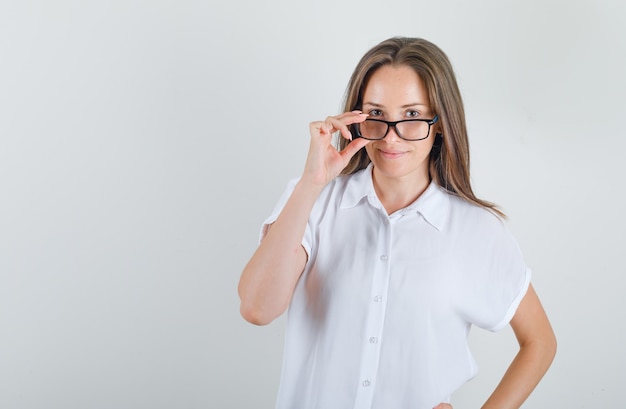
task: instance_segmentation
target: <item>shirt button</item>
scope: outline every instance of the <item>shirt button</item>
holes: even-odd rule
[[[381,255],[380,258],[381,261],[386,261],[388,260],[388,256],[386,255]]]
[[[370,385],[370,381],[368,380],[364,380],[362,383],[363,387],[369,387]]]
[[[382,296],[377,295],[377,296],[374,297],[374,302],[378,303],[382,301]]]
[[[370,337],[369,340],[370,343],[373,344],[377,343],[377,337]]]

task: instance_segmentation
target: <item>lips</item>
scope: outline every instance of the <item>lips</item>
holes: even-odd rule
[[[406,153],[405,151],[393,150],[387,150],[379,149],[380,154],[385,158],[390,159],[396,159],[401,157]]]

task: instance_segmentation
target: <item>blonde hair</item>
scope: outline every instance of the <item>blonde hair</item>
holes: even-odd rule
[[[376,70],[384,65],[405,65],[412,68],[424,82],[428,93],[430,107],[439,117],[439,123],[443,138],[435,142],[430,159],[430,176],[439,185],[449,192],[460,197],[469,202],[489,210],[501,217],[505,217],[504,213],[493,203],[479,199],[474,194],[471,187],[469,145],[463,103],[452,66],[446,54],[438,47],[429,41],[419,38],[394,37],[377,44],[365,54],[357,65],[350,79],[346,92],[344,110],[346,112],[362,108],[362,98],[369,79]],[[370,161],[365,149],[361,149],[350,161],[341,174],[351,174],[367,167]],[[338,138],[338,149],[342,150],[349,142],[344,138]]]

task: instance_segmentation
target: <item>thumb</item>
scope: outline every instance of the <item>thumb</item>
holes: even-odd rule
[[[371,141],[361,138],[356,138],[345,147],[340,153],[342,157],[346,162],[350,160],[358,151],[367,145]]]

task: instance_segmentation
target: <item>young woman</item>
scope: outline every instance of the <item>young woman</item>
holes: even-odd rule
[[[449,59],[436,45],[419,38],[391,38],[370,49],[357,65],[348,85],[345,112],[310,124],[310,148],[302,176],[290,184],[273,213],[264,224],[260,245],[243,271],[239,286],[242,317],[255,324],[266,325],[289,309],[283,367],[276,408],[320,409],[371,408],[450,408],[450,395],[476,374],[477,367],[468,349],[467,338],[471,325],[495,331],[511,324],[521,349],[483,408],[519,408],[551,365],[557,344],[549,322],[530,281],[530,272],[497,207],[474,196],[470,185],[468,140],[461,97]],[[338,147],[333,146],[333,134],[339,132]]]

